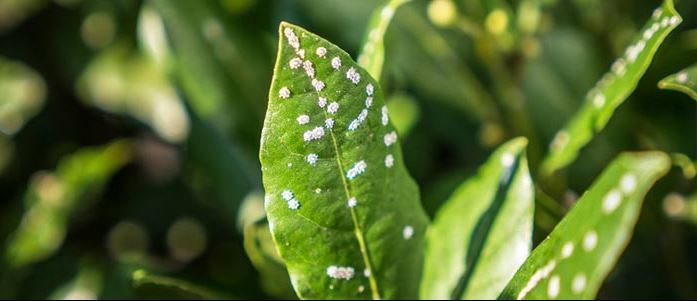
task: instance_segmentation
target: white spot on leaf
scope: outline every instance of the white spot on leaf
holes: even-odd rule
[[[679,73],[676,76],[676,81],[683,84],[687,82],[688,80],[688,74],[684,71]]]
[[[300,207],[300,203],[295,199],[289,200],[287,204],[289,209],[296,210]]]
[[[327,102],[327,98],[325,97],[319,97],[318,101],[318,105],[320,108],[324,108],[326,106]]]
[[[383,126],[385,126],[387,125],[389,121],[389,117],[388,110],[386,106],[383,106],[381,109],[381,115],[382,113],[381,122]]]
[[[372,96],[374,92],[374,87],[373,85],[369,83],[366,87],[366,92],[368,96]]]
[[[354,269],[351,267],[344,267],[332,265],[327,268],[326,272],[328,276],[335,279],[339,279],[348,280],[354,277]]]
[[[279,97],[283,99],[287,99],[291,96],[291,92],[288,88],[284,86],[279,91]]]
[[[549,274],[553,271],[556,266],[556,261],[552,259],[549,263],[538,270],[532,275],[530,279],[526,284],[524,288],[520,291],[517,297],[518,301],[524,299],[529,292],[536,287],[539,282],[549,276]]]
[[[579,274],[575,275],[572,281],[572,291],[577,294],[581,293],[585,288],[586,286],[587,281],[586,277],[584,273],[577,273]]]
[[[394,163],[394,158],[392,154],[387,154],[384,161],[386,167],[390,168],[393,167]]]
[[[620,186],[623,193],[628,194],[633,192],[636,188],[636,177],[634,174],[628,173],[623,176],[620,181]]]
[[[297,122],[301,125],[304,125],[308,123],[309,123],[310,119],[311,118],[307,115],[301,115],[297,118]]]
[[[337,102],[333,102],[328,105],[327,110],[328,113],[334,114],[338,111],[339,107],[339,104]]]
[[[327,52],[326,48],[322,47],[318,47],[315,52],[317,56],[324,58]]]
[[[620,204],[622,199],[622,195],[621,194],[618,190],[614,189],[610,191],[609,191],[607,195],[605,196],[603,200],[602,207],[604,213],[608,214],[614,211]]]
[[[357,204],[357,199],[355,197],[351,197],[348,201],[348,207],[352,208],[356,206]]]
[[[302,60],[299,58],[295,57],[291,59],[289,63],[291,69],[295,69],[299,68],[302,64]]]
[[[328,129],[332,129],[334,125],[334,120],[331,118],[327,118],[329,119],[325,119],[325,127]]]
[[[593,98],[593,105],[597,108],[601,108],[605,103],[605,96],[601,93],[598,92]]]
[[[290,28],[285,28],[284,30],[284,34],[286,37],[290,45],[297,50],[300,46],[298,37],[296,35],[292,29]]]
[[[316,79],[312,79],[312,84],[316,91],[318,91],[318,92],[323,90],[325,86],[324,82],[321,81]]]
[[[558,297],[560,290],[560,277],[557,275],[553,275],[550,279],[548,283],[548,287],[547,292],[548,297],[553,299],[557,297]]]
[[[565,259],[569,257],[573,254],[574,246],[572,242],[568,242],[563,245],[561,253],[562,258]]]
[[[397,141],[397,135],[395,131],[392,131],[384,136],[384,142],[386,146],[389,146],[393,144]]]
[[[347,175],[346,175],[349,180],[351,180],[365,172],[367,165],[364,160],[361,160],[353,165],[347,172]]]
[[[357,118],[352,121],[349,125],[348,130],[351,131],[355,130],[367,117],[368,113],[367,109],[363,109]]]
[[[315,71],[312,62],[308,60],[307,60],[303,62],[303,67],[306,73],[310,78],[314,78],[315,76]]]
[[[501,163],[503,166],[508,168],[509,167],[513,165],[515,161],[515,157],[510,153],[505,153],[501,158]]]
[[[355,68],[351,67],[346,73],[346,78],[350,80],[353,84],[358,84],[360,81],[360,75],[356,70]]]
[[[311,165],[315,165],[318,159],[318,155],[313,153],[310,154],[306,156],[306,161]]]
[[[331,61],[331,65],[333,69],[338,70],[341,66],[342,65],[341,60],[339,57],[334,57]]]
[[[292,192],[293,191],[288,190],[284,190],[281,194],[282,198],[287,201],[290,201],[294,196]]]
[[[365,102],[365,106],[368,108],[370,108],[372,105],[373,101],[373,97],[370,96],[366,98]]]
[[[596,233],[593,229],[585,234],[583,241],[583,246],[584,250],[589,251],[590,251],[594,250],[597,245],[598,239],[597,231]]]
[[[306,131],[303,136],[304,141],[310,141],[317,140],[323,137],[324,133],[324,128],[322,127],[315,127],[314,129]]]
[[[412,226],[408,225],[404,227],[402,233],[404,239],[407,240],[411,239],[413,237],[414,233],[414,229]]]

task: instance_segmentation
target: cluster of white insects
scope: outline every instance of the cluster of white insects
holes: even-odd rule
[[[531,291],[535,288],[540,281],[549,277],[547,289],[547,294],[549,298],[555,298],[559,296],[561,285],[561,279],[559,275],[550,275],[554,270],[559,262],[572,256],[574,249],[574,243],[569,241],[562,246],[559,259],[552,259],[545,265],[534,273],[524,287],[519,293],[517,298],[522,299]],[[617,187],[610,190],[604,198],[601,207],[602,212],[606,214],[610,214],[618,208],[621,203],[622,197],[627,197],[634,192],[637,186],[637,180],[635,175],[631,173],[627,173],[621,177]],[[589,252],[593,251],[598,245],[598,233],[594,230],[589,230],[584,234],[581,244],[584,251]],[[570,285],[571,291],[575,294],[581,294],[586,287],[587,278],[584,272],[578,272],[573,278]]]
[[[624,55],[616,60],[610,67],[611,72],[605,74],[594,88],[589,91],[586,97],[596,109],[602,109],[606,103],[606,96],[602,93],[616,78],[624,75],[629,65],[633,64],[645,48],[650,39],[660,30],[672,26],[677,26],[680,22],[679,16],[665,16],[661,17],[663,10],[658,7],[653,13],[652,17],[654,21],[652,25],[646,28],[642,34],[641,38],[636,43],[629,46],[625,51]],[[554,150],[559,150],[566,146],[568,142],[568,134],[565,130],[561,130],[556,134],[549,147]]]
[[[290,46],[294,49],[297,56],[290,59],[287,63],[291,70],[302,70],[310,78],[311,84],[316,92],[322,92],[326,87],[325,83],[316,77],[315,65],[310,60],[305,58],[305,50],[300,48],[300,40],[292,28],[285,28],[283,32]],[[375,88],[372,83],[366,83],[365,88],[365,108],[347,125],[347,131],[352,132],[359,128],[367,119],[373,103]],[[326,118],[323,125],[311,128],[303,133],[303,141],[310,142],[322,139],[325,135],[327,130],[331,131],[336,125],[334,118]],[[330,278],[348,280],[354,277],[354,268],[332,265],[327,268],[326,273]],[[345,177],[349,180],[353,180],[366,172],[368,165],[365,160],[357,160],[346,172]],[[340,106],[338,102],[329,100],[326,96],[319,96],[317,105],[329,115],[334,115],[338,113]],[[301,205],[290,190],[284,190],[280,195],[288,204],[288,208],[296,211]],[[354,67],[349,67],[345,74],[345,78],[354,85],[359,85],[362,79],[359,71]],[[394,130],[384,134],[383,141],[388,148],[397,142],[398,137]],[[340,57],[335,56],[328,62],[334,71],[340,71],[343,65]],[[389,123],[388,110],[386,106],[382,106],[379,113],[381,117],[381,124],[386,127]],[[284,86],[277,91],[280,99],[288,99],[292,97],[292,93],[288,87]],[[412,226],[408,225],[403,228],[402,235],[405,240],[411,239],[415,231]],[[296,118],[298,125],[309,125],[312,121],[309,115],[303,114]],[[305,161],[311,165],[316,165],[319,159],[318,154],[312,153],[305,156]],[[317,47],[314,52],[318,58],[325,58],[330,54],[325,47]],[[384,159],[384,163],[387,168],[393,167],[395,163],[395,157],[388,153]],[[348,208],[354,208],[359,204],[355,196],[347,200]],[[369,268],[364,271],[366,278],[370,276]],[[317,188],[315,193],[321,193],[321,189]],[[361,286],[359,292],[363,291],[365,287]]]

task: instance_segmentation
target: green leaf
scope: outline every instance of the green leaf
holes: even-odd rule
[[[618,58],[612,65],[611,70],[603,76],[593,89],[587,94],[584,102],[579,110],[565,127],[557,133],[550,145],[549,153],[541,165],[541,171],[543,175],[548,176],[571,163],[578,155],[579,151],[592,139],[594,135],[605,127],[614,112],[632,92],[650,64],[659,46],[669,33],[683,21],[674,8],[672,0],[665,0],[661,7],[657,8],[634,42],[627,48],[622,57]]]
[[[209,300],[230,299],[230,296],[224,296],[207,288],[196,285],[184,280],[163,276],[151,274],[144,270],[136,270],[132,275],[132,283],[135,288],[141,289],[149,286],[158,288],[158,293],[153,295],[161,299],[163,295],[166,298],[183,297],[192,299]]]
[[[416,298],[421,272],[423,241],[428,220],[420,204],[418,188],[404,167],[395,129],[390,123],[380,87],[366,71],[355,64],[349,55],[336,46],[301,28],[287,23],[282,23],[279,30],[279,49],[274,77],[270,89],[268,110],[263,131],[260,155],[266,198],[266,209],[273,238],[288,268],[296,292],[300,298]]]
[[[103,146],[82,149],[60,161],[55,172],[39,172],[32,179],[24,197],[26,211],[12,237],[9,242],[6,257],[10,265],[18,267],[44,259],[53,254],[62,244],[67,232],[67,226],[72,214],[90,198],[98,194],[111,176],[131,159],[131,146],[129,142],[120,140]]]
[[[254,266],[260,274],[260,283],[265,292],[277,298],[284,299],[292,299],[295,295],[284,263],[274,245],[266,217],[245,226],[244,235],[244,248]]]
[[[374,79],[379,80],[382,72],[385,54],[384,37],[388,27],[397,9],[403,4],[412,0],[391,0],[375,9],[373,13],[369,24],[365,33],[363,44],[362,51],[357,60],[360,66],[366,69]]]
[[[623,153],[612,162],[566,216],[551,233],[532,253],[515,275],[499,298],[504,299],[590,299],[595,297],[603,281],[628,243],[640,212],[644,197],[653,184],[667,172],[670,166],[670,159],[666,154],[659,152]]]
[[[675,74],[669,76],[663,79],[658,83],[658,87],[662,89],[666,89],[678,91],[685,93],[693,99],[697,101],[697,63],[685,69]]]
[[[453,194],[438,212],[432,225],[427,232],[424,271],[421,287],[421,299],[492,299],[496,298],[529,254],[532,242],[534,191],[525,156],[526,138],[519,138],[506,143],[494,152],[476,176],[464,182]]]
[[[46,91],[46,85],[42,77],[35,71],[20,62],[10,60],[0,57],[0,94],[3,98],[0,102],[0,134],[12,135],[21,129],[23,125],[43,107]],[[0,28],[3,22],[0,21]],[[0,20],[2,15],[0,12]],[[2,4],[0,4],[1,11]]]

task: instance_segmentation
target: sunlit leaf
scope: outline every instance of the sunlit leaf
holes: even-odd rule
[[[53,300],[96,300],[100,295],[103,284],[103,271],[98,266],[91,262],[87,262],[80,267],[76,276],[53,292],[48,299]]]
[[[288,272],[273,242],[266,217],[255,222],[250,223],[245,227],[244,236],[244,244],[245,250],[257,271],[259,272],[261,285],[265,292],[275,297],[283,299],[293,299],[295,295],[288,276]]]
[[[650,64],[658,48],[666,37],[682,20],[674,8],[672,0],[665,0],[661,7],[657,8],[633,42],[627,48],[623,55],[612,64],[611,70],[602,77],[595,87],[591,89],[581,107],[564,129],[558,132],[551,143],[548,156],[544,160],[541,166],[541,171],[544,175],[548,176],[571,163],[578,155],[579,151],[592,139],[594,135],[605,127],[614,112],[632,92]]]
[[[661,80],[658,84],[659,88],[673,90],[682,92],[686,94],[695,100],[697,100],[697,64],[694,64],[689,67],[675,74],[669,76]]]
[[[298,296],[302,298],[416,298],[421,274],[422,249],[427,218],[420,205],[418,188],[405,169],[397,134],[390,122],[380,86],[366,71],[355,64],[349,55],[336,46],[297,26],[282,23],[279,30],[279,49],[274,77],[269,94],[269,105],[262,136],[260,156],[266,197],[266,206],[271,232],[290,273],[292,282]]]
[[[602,283],[629,242],[643,203],[644,196],[657,180],[667,173],[670,166],[670,158],[662,152],[623,153],[611,163],[550,234],[532,253],[515,275],[499,298],[507,299],[591,299],[595,297]]]
[[[0,134],[12,135],[22,128],[22,126],[42,108],[46,93],[46,85],[43,79],[37,72],[20,62],[0,57],[0,95],[2,95],[2,99],[0,99]]]
[[[403,4],[412,0],[391,0],[383,5],[376,8],[372,15],[365,34],[361,53],[358,58],[357,62],[374,78],[379,81],[382,71],[385,55],[384,37],[388,27],[397,9]]]
[[[411,130],[416,124],[420,116],[420,109],[415,99],[407,94],[398,93],[389,97],[387,101],[387,107],[390,113],[391,120],[398,133],[404,137],[408,136]]]
[[[428,229],[425,256],[424,274],[421,285],[421,299],[491,299],[496,298],[529,254],[532,242],[534,190],[529,173],[525,151],[527,141],[523,138],[518,138],[501,146],[480,169],[477,175],[463,183],[437,213],[432,226]]]
[[[174,88],[169,82],[165,75],[161,73],[153,61],[124,47],[116,47],[104,51],[91,62],[79,80],[78,89],[83,100],[87,103],[100,108],[108,112],[130,116],[148,125],[161,137],[168,141],[178,143],[184,141],[188,136],[190,128],[190,121],[185,109]]]
[[[67,232],[67,227],[72,214],[88,200],[100,192],[112,174],[129,161],[131,156],[131,147],[128,141],[117,141],[104,146],[81,149],[75,153],[61,160],[54,172],[39,172],[32,179],[25,194],[24,199],[26,209],[21,221],[10,240],[6,256],[8,263],[13,266],[21,266],[41,260],[53,254],[62,244]]]

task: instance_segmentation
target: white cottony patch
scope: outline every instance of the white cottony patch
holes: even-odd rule
[[[351,197],[348,201],[348,207],[352,208],[356,206],[357,204],[357,199],[355,197]]]
[[[303,136],[304,140],[307,141],[311,141],[319,139],[324,136],[324,128],[322,127],[315,127],[314,129],[306,131]]]
[[[300,58],[296,57],[295,57],[291,59],[289,63],[291,69],[295,69],[299,68],[302,64],[302,60]]]
[[[687,72],[683,71],[676,75],[676,81],[679,83],[683,83],[683,84],[687,82],[688,80],[688,76]]]
[[[290,28],[285,28],[284,30],[284,34],[287,39],[289,44],[294,48],[297,50],[300,46],[298,37],[296,35],[292,29]]]
[[[601,108],[605,103],[605,96],[601,93],[598,92],[593,98],[593,105],[597,108]]]
[[[346,78],[350,80],[353,84],[358,84],[360,81],[360,75],[356,70],[355,68],[351,67],[346,73]]]
[[[408,225],[404,227],[402,233],[404,239],[407,240],[411,239],[413,237],[414,233],[414,229],[412,226]]]
[[[284,85],[279,91],[279,97],[283,99],[286,99],[290,97],[291,95],[291,94],[290,90],[286,87]]]
[[[315,52],[317,56],[324,58],[327,52],[326,48],[322,47],[318,47]]]
[[[387,154],[384,161],[386,167],[390,168],[393,167],[394,163],[394,158],[392,154]]]
[[[338,111],[339,107],[339,104],[337,102],[333,102],[328,105],[327,110],[328,113],[334,114]]]
[[[289,190],[284,190],[281,194],[282,198],[287,201],[288,201],[292,200],[294,196],[292,192]]]
[[[361,284],[358,288],[358,292],[361,293],[363,293],[365,289],[366,288],[362,285]]]
[[[634,174],[628,173],[623,176],[620,181],[620,186],[623,193],[628,194],[633,192],[636,188],[636,177]]]
[[[325,119],[325,127],[328,129],[332,129],[334,124],[334,120],[331,118],[327,118],[329,119]]]
[[[328,276],[335,279],[339,279],[350,280],[354,275],[354,269],[351,267],[344,267],[332,265],[327,268],[326,272]]]
[[[397,135],[395,131],[392,131],[384,136],[384,142],[386,146],[389,146],[393,144],[397,141]]]
[[[574,246],[572,242],[568,242],[564,244],[561,251],[561,255],[563,259],[565,259],[569,257],[573,254]]]
[[[367,268],[365,270],[364,268],[363,275],[367,278],[371,276],[371,270]]]
[[[381,122],[384,127],[385,126],[388,124],[389,120],[388,110],[386,106],[383,106],[381,109],[381,115],[382,113]]]
[[[680,21],[679,17],[675,16],[671,16],[673,17],[670,17],[669,23],[672,25],[677,25]]]
[[[366,87],[366,91],[367,95],[372,96],[374,92],[374,87],[373,85],[369,83]]]
[[[353,165],[347,172],[347,175],[346,175],[349,180],[351,180],[365,172],[367,165],[364,160],[361,160]]]
[[[341,66],[342,65],[341,60],[339,57],[334,57],[331,61],[331,65],[333,69],[338,70]]]
[[[586,277],[584,273],[577,273],[579,274],[575,275],[572,281],[572,291],[577,294],[581,293],[585,288],[586,286],[587,281]]]
[[[318,155],[313,153],[310,154],[306,156],[306,161],[311,165],[315,165],[318,159]]]
[[[645,41],[641,40],[640,41],[636,43],[636,44],[629,47],[627,49],[625,53],[627,57],[627,59],[630,63],[634,62],[645,46]]]
[[[326,106],[327,102],[327,98],[325,97],[319,97],[318,101],[318,105],[320,108],[324,108]]]
[[[316,194],[318,194],[322,192],[322,189],[320,188],[316,188],[315,191]]]
[[[659,8],[661,7],[657,8],[653,11],[652,16],[653,19],[658,19],[660,16],[662,12],[661,8]]]
[[[372,105],[373,101],[373,97],[370,96],[366,98],[365,102],[365,106],[368,108],[370,108]]]
[[[609,191],[607,195],[605,196],[603,200],[602,207],[603,212],[607,214],[611,213],[620,205],[622,197],[621,193],[618,190],[614,189],[610,191]]]
[[[592,251],[597,246],[598,238],[597,232],[593,230],[592,230],[585,234],[583,241],[583,246],[584,250],[588,251]]]
[[[548,283],[548,287],[547,292],[548,297],[553,299],[557,297],[558,297],[560,290],[560,277],[557,275],[553,275],[550,279]]]
[[[659,24],[655,23],[653,25],[652,23],[651,30],[654,32],[658,31],[660,28]]]
[[[314,78],[315,76],[315,70],[311,61],[307,60],[303,62],[303,67],[306,73],[310,78]]]
[[[353,131],[354,130],[363,122],[364,122],[367,117],[368,113],[368,111],[367,109],[363,109],[356,119],[353,120],[350,124],[348,128],[349,131]]]
[[[556,266],[556,261],[552,259],[549,263],[538,270],[532,275],[530,279],[526,284],[524,288],[520,291],[517,297],[518,301],[524,299],[527,294],[533,289],[534,289],[541,280],[547,278],[552,271],[553,271]]]
[[[296,51],[296,53],[300,58],[304,59],[305,57],[305,51],[304,49],[300,49]]]
[[[321,81],[316,79],[312,79],[312,84],[316,91],[321,91],[323,90],[325,86],[324,82]]]
[[[394,14],[394,9],[390,6],[386,6],[382,9],[381,13],[381,17],[384,19],[391,19]]]
[[[660,23],[662,27],[667,27],[670,23],[670,18],[666,16],[666,17],[662,18]]]
[[[501,164],[505,167],[509,167],[513,165],[515,161],[515,158],[513,154],[509,153],[505,153],[501,158]]]
[[[295,199],[291,199],[287,204],[289,209],[296,210],[300,207],[300,203]]]
[[[302,125],[309,123],[310,119],[311,118],[307,115],[301,115],[297,118],[297,122]]]
[[[288,163],[287,166],[289,168],[290,168],[294,165],[292,163]]]
[[[611,71],[615,74],[619,76],[622,76],[625,72],[625,63],[624,59],[620,58],[619,57],[611,66]]]

